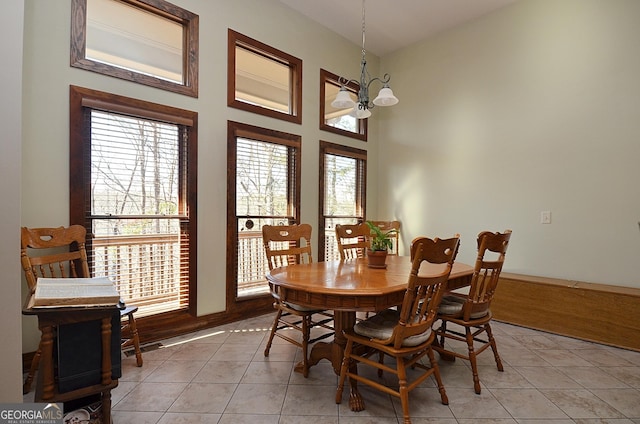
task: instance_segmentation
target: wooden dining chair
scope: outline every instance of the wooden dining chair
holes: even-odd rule
[[[28,288],[32,295],[35,291],[38,278],[89,278],[90,275],[85,245],[86,237],[86,229],[80,225],[72,225],[68,227],[44,228],[21,228],[21,262]],[[138,310],[136,306],[128,306],[120,311],[121,319],[124,329],[123,333],[130,335],[123,340],[123,346],[134,346],[138,366],[142,366],[143,362],[139,342],[139,337],[135,323],[134,313]],[[31,366],[23,387],[23,393],[29,393],[34,375],[38,368],[41,355],[40,345],[32,360]]]
[[[341,260],[360,258],[366,257],[366,250],[369,246],[369,239],[371,231],[368,225],[365,222],[357,224],[336,224],[335,229],[337,242]]]
[[[307,378],[309,373],[308,352],[308,346],[317,341],[334,335],[333,328],[330,324],[334,318],[330,312],[306,307],[287,302],[281,287],[270,284],[271,293],[274,299],[274,307],[277,311],[263,356],[268,357],[274,336],[277,336],[301,348],[303,356],[303,376]],[[280,267],[296,264],[312,263],[311,239],[312,227],[308,224],[295,225],[279,226],[264,225],[262,228],[263,242],[270,270]],[[312,327],[322,327],[327,330],[313,339],[310,338]],[[301,337],[300,341],[286,334],[287,329],[299,330]],[[312,319],[315,314],[319,315],[323,318],[317,320]]]
[[[411,245],[411,255],[412,265],[402,305],[400,310],[388,309],[356,324],[352,329],[344,332],[347,342],[341,367],[335,403],[341,403],[344,384],[347,377],[350,381],[361,382],[374,388],[400,398],[405,424],[410,424],[409,393],[430,376],[434,376],[439,391],[442,404],[448,404],[448,399],[442,381],[438,365],[431,347],[435,334],[431,329],[458,250],[459,236],[447,239],[432,239],[421,237],[414,239]],[[377,368],[379,378],[384,371],[394,374],[397,378],[398,389],[393,386],[383,384],[383,380],[375,380],[359,373],[357,369],[358,363]],[[425,263],[439,265],[435,274],[430,271],[429,275],[420,275],[421,267]],[[395,361],[372,360],[371,355],[382,354],[384,358],[392,357]],[[424,365],[421,360],[426,354],[431,366]],[[421,370],[417,372],[407,372],[408,368]],[[363,404],[358,406],[359,410],[364,409]]]
[[[392,247],[387,254],[392,255],[398,255],[399,248],[400,222],[396,220],[391,221],[370,221],[375,225],[379,227],[385,233],[392,229],[396,230],[390,234],[392,241]]]
[[[473,377],[474,389],[477,394],[481,394],[481,389],[477,364],[477,356],[491,346],[498,371],[503,371],[503,366],[497,350],[497,345],[490,326],[492,315],[490,307],[499,279],[512,231],[507,229],[504,233],[481,232],[477,238],[478,251],[471,283],[468,294],[451,293],[444,296],[440,306],[438,316],[441,324],[435,328],[438,342],[434,344],[434,349],[445,359],[458,357],[470,361]],[[447,344],[447,339],[467,343],[466,354],[455,350]],[[446,327],[450,323],[457,324],[457,328]],[[464,334],[458,330],[461,326],[464,330]],[[486,338],[480,338],[484,332]]]

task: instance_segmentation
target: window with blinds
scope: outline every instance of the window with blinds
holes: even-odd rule
[[[319,228],[323,229],[319,236],[319,251],[320,260],[336,260],[340,259],[335,233],[335,224],[353,224],[364,221],[365,217],[366,191],[366,151],[347,147],[326,142],[320,142],[320,206],[321,210],[319,214],[320,219]]]
[[[126,108],[115,105],[110,109],[106,104],[87,100],[83,107],[83,157],[81,183],[84,202],[83,223],[91,235],[88,241],[91,275],[109,277],[116,285],[125,303],[139,306],[138,317],[167,312],[187,310],[190,306],[190,283],[194,270],[194,250],[189,236],[193,233],[191,213],[196,210],[187,202],[191,174],[196,167],[187,160],[190,156],[190,126],[185,123],[170,122],[168,114],[161,120],[144,117],[144,110],[137,110],[138,117],[123,112]],[[72,190],[72,203],[76,198],[80,190]],[[72,148],[72,157],[78,152]]]
[[[270,130],[230,122],[229,151],[229,168],[234,171],[229,183],[229,194],[230,224],[228,231],[234,244],[228,251],[233,253],[228,262],[232,267],[228,273],[228,289],[233,291],[235,299],[269,293],[269,288],[264,274],[269,270],[262,240],[262,225],[290,225],[298,222],[299,198],[299,179],[300,141],[299,137]]]

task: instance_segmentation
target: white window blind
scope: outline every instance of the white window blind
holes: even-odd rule
[[[290,172],[289,167],[288,146],[242,138],[237,138],[236,175],[237,188],[236,195],[236,210],[238,215],[272,216],[287,217],[289,213],[289,191],[288,176]]]
[[[323,260],[339,260],[339,253],[335,233],[335,224],[355,224],[364,220],[366,183],[366,152],[323,142],[321,146],[321,170],[322,174],[321,189],[321,217],[323,232],[320,237]]]
[[[90,168],[91,194],[86,213],[91,226],[91,268],[94,276],[105,276],[114,281],[124,302],[139,306],[139,316],[183,309],[189,306],[189,251],[188,212],[185,202],[186,150],[188,146],[183,126],[96,110],[90,110]]]
[[[236,137],[236,193],[237,257],[236,277],[237,293],[239,297],[255,295],[269,292],[265,276],[269,269],[262,240],[262,225],[287,225],[295,223],[296,218],[294,213],[297,160],[297,147],[287,144],[279,144],[273,139],[266,141]]]

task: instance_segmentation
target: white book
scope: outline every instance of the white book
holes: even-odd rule
[[[111,280],[106,277],[100,277],[96,278],[38,278],[35,291],[33,298],[33,307],[80,306],[117,305],[120,300],[120,296],[117,289]]]

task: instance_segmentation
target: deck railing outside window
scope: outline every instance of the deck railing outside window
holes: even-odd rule
[[[188,304],[188,294],[185,287],[181,288],[181,279],[189,273],[185,266],[185,261],[181,261],[181,245],[178,234],[155,235],[94,237],[92,241],[92,267],[94,276],[107,276],[115,283],[124,302],[140,307],[138,316],[147,316],[155,313],[186,308]]]
[[[108,276],[116,285],[124,302],[139,307],[139,316],[146,316],[166,310],[174,310],[186,307],[187,294],[181,291],[180,278],[187,270],[181,269],[180,250],[180,243],[177,235],[141,235],[139,236],[114,236],[104,237],[96,236],[92,241],[93,258],[92,267],[94,276]],[[269,269],[260,231],[244,231],[239,234],[239,257],[247,258],[238,265],[238,293],[243,296],[268,293],[268,287],[265,276]],[[325,229],[325,238],[329,255],[328,260],[339,260],[334,229]]]
[[[261,231],[244,231],[239,233],[238,257],[243,257],[248,259],[241,262],[238,267],[238,291],[239,295],[247,295],[264,293],[268,293],[268,287],[265,276],[269,269],[263,244]],[[339,254],[335,237],[335,230],[333,228],[325,230],[327,249],[330,255],[327,260],[339,260]]]

